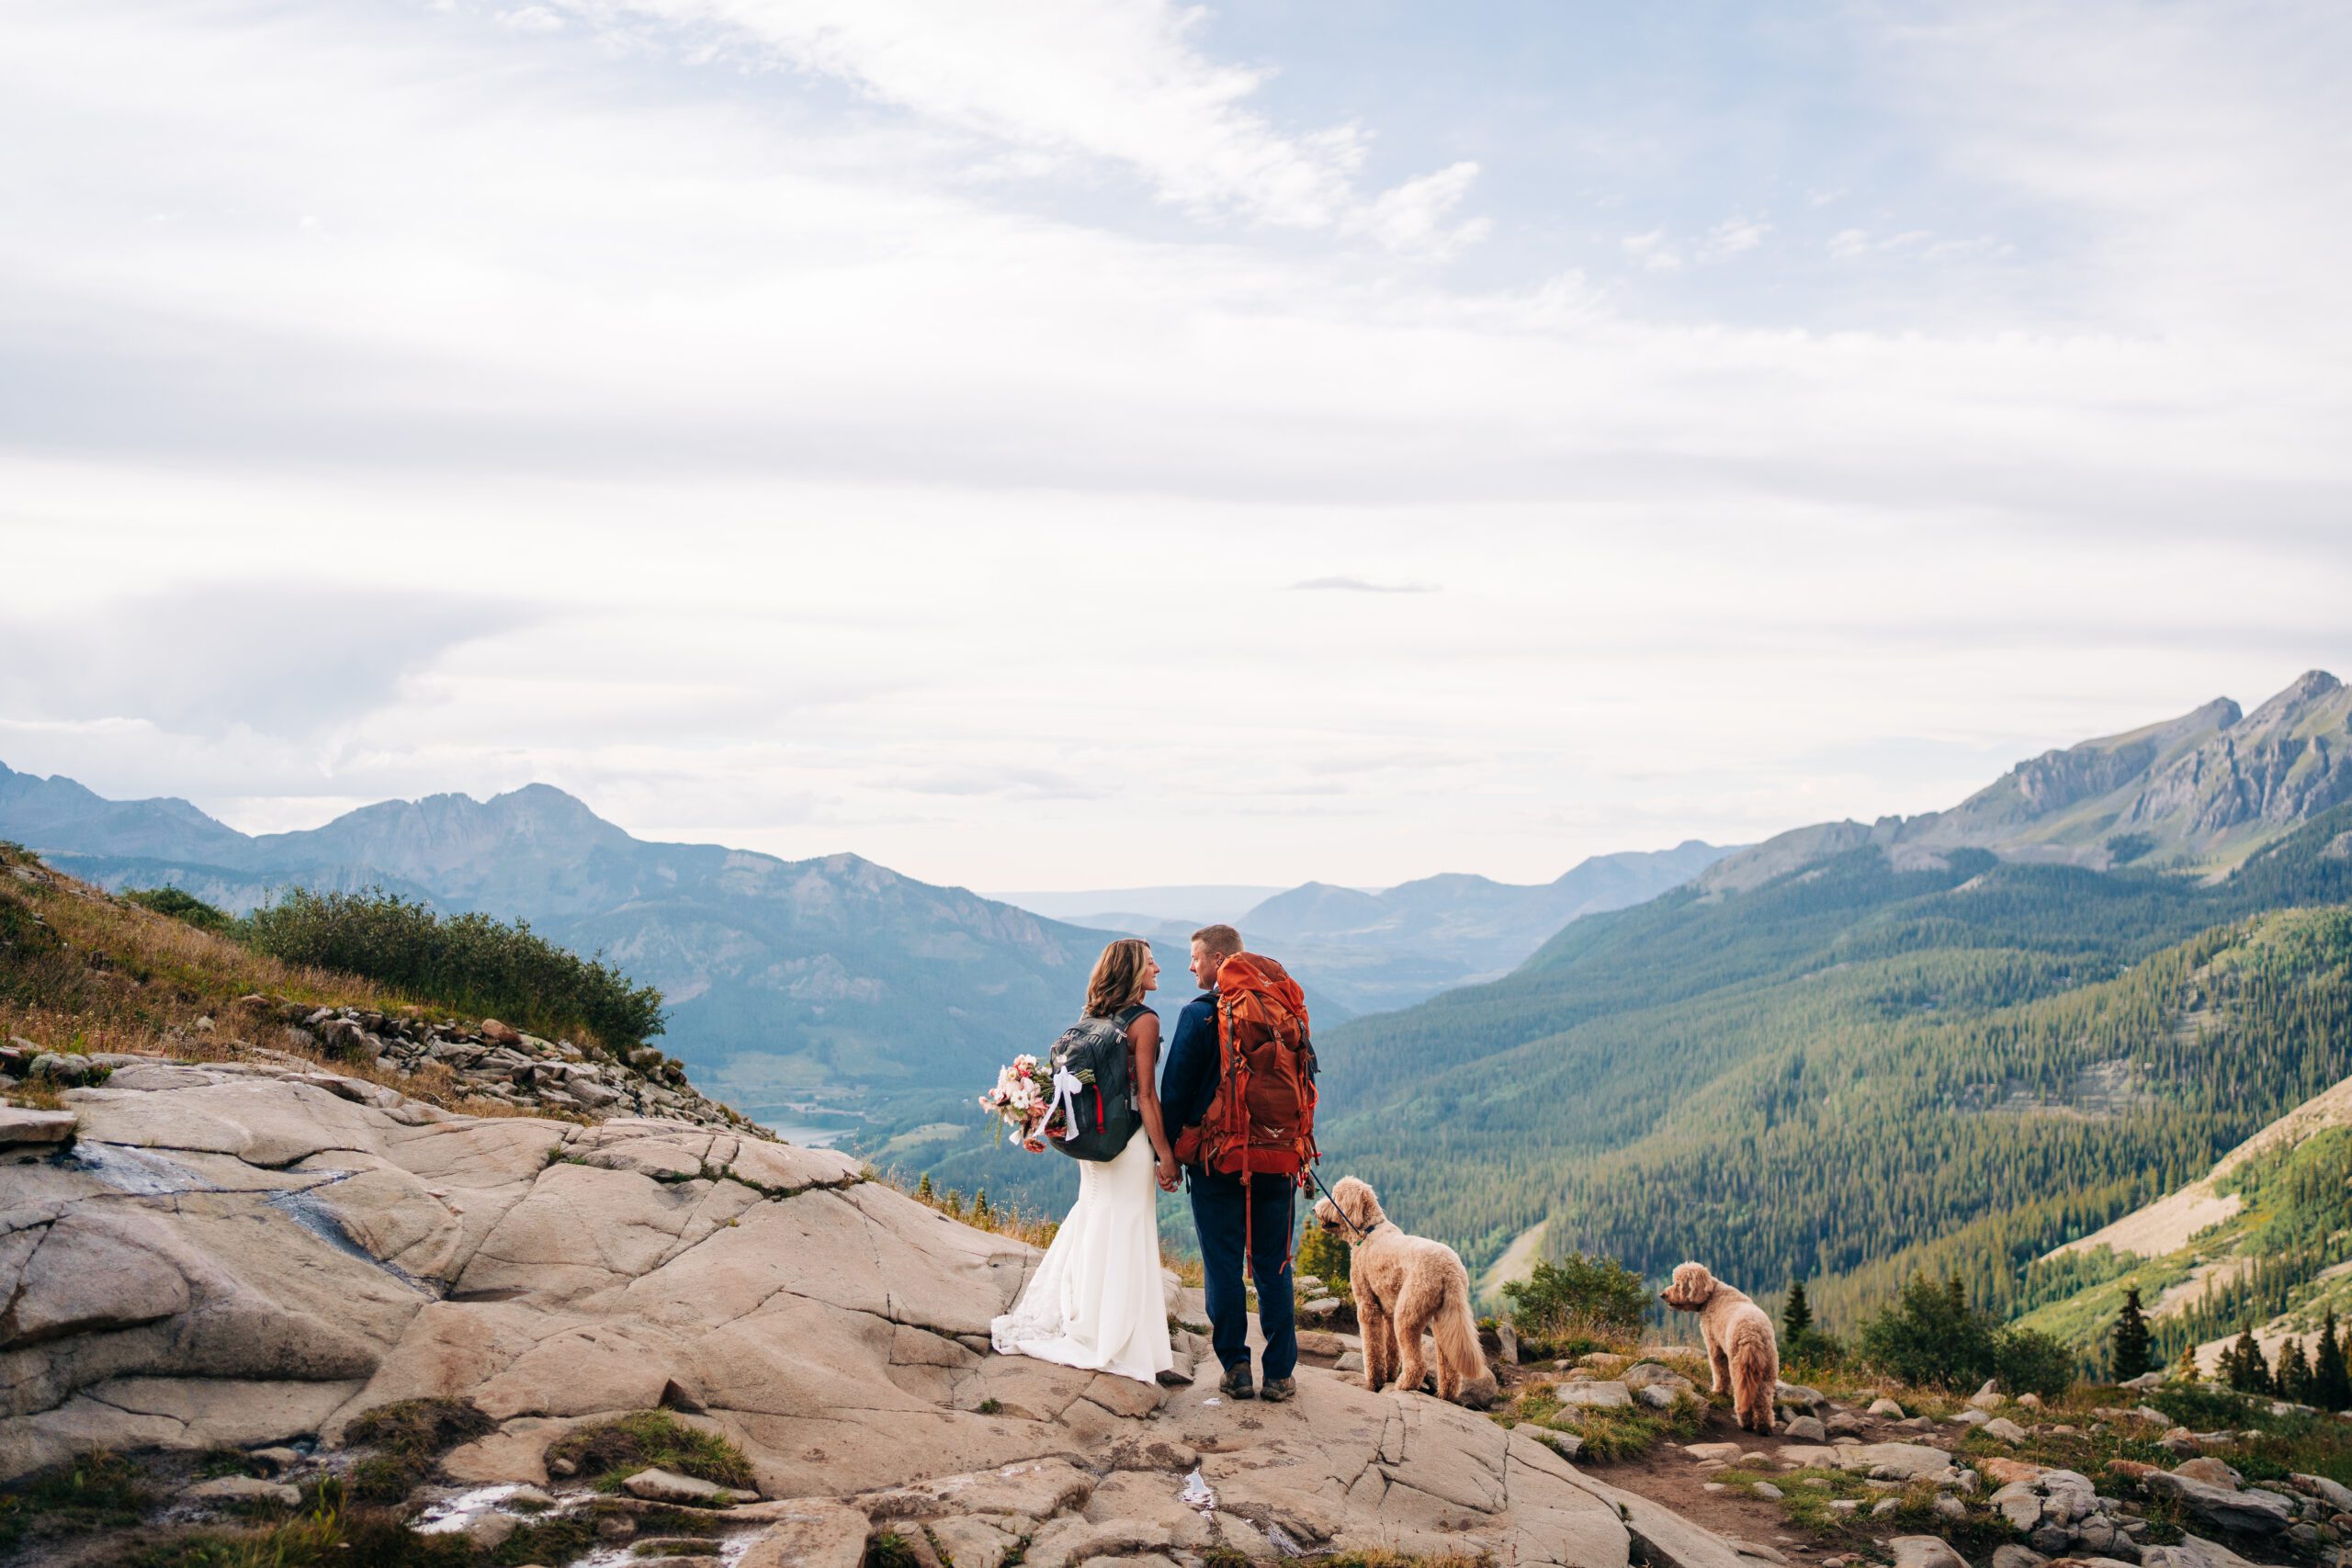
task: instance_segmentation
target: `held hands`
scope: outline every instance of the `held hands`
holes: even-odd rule
[[[1159,1154],[1156,1175],[1158,1185],[1162,1191],[1176,1192],[1181,1183],[1181,1169],[1172,1154],[1163,1151]]]

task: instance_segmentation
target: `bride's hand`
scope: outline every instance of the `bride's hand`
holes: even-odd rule
[[[1163,1152],[1159,1156],[1157,1168],[1157,1183],[1163,1191],[1172,1192],[1177,1190],[1181,1183],[1181,1169],[1171,1154]]]

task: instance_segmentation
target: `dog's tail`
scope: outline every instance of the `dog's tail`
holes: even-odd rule
[[[1763,1421],[1759,1430],[1770,1431],[1779,1372],[1777,1343],[1769,1319],[1758,1314],[1752,1316],[1744,1314],[1732,1328],[1725,1356],[1731,1366],[1734,1391],[1751,1391],[1757,1416]]]
[[[1498,1382],[1485,1359],[1475,1320],[1467,1304],[1466,1291],[1451,1292],[1431,1325],[1439,1357],[1460,1376],[1458,1401],[1474,1409],[1486,1409],[1498,1395]]]

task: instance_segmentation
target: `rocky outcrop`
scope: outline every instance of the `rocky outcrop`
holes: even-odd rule
[[[652,1046],[636,1046],[619,1057],[591,1052],[564,1040],[548,1041],[489,1018],[474,1027],[350,1009],[318,1008],[254,996],[244,1003],[254,1013],[280,1015],[295,1043],[410,1078],[436,1066],[451,1074],[457,1093],[485,1098],[529,1110],[600,1117],[636,1114],[715,1126],[741,1126],[741,1119],[728,1108],[705,1098],[688,1084],[683,1065]]]
[[[1667,1510],[1592,1480],[1536,1439],[1420,1393],[1366,1393],[1355,1380],[1305,1367],[1294,1402],[1238,1407],[1219,1395],[1212,1360],[1192,1386],[1170,1390],[988,1351],[987,1329],[1030,1276],[1034,1249],[955,1223],[873,1180],[844,1157],[678,1121],[624,1117],[598,1124],[455,1115],[356,1078],[280,1066],[119,1065],[103,1085],[63,1091],[80,1134],[70,1146],[15,1156],[0,1203],[0,1479],[89,1450],[321,1444],[330,1459],[356,1415],[398,1399],[469,1400],[492,1428],[442,1460],[447,1483],[563,1487],[545,1463],[550,1443],[594,1418],[661,1406],[741,1446],[763,1497],[726,1517],[772,1531],[745,1562],[855,1562],[868,1527],[947,1546],[959,1568],[983,1568],[1023,1537],[1036,1568],[1140,1553],[1195,1564],[1213,1549],[1264,1559],[1307,1548],[1385,1547],[1537,1563],[1737,1568],[1732,1546]]]

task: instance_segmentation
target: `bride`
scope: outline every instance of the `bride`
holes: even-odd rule
[[[1155,1073],[1160,1033],[1159,1017],[1144,1001],[1160,973],[1147,942],[1128,938],[1106,945],[1091,974],[1086,1005],[1087,1017],[1114,1020],[1126,1030],[1142,1127],[1120,1153],[1107,1161],[1080,1160],[1080,1194],[1016,1305],[991,1324],[994,1349],[1152,1382],[1162,1374],[1172,1376],[1173,1358],[1164,1306],[1155,1189],[1174,1191],[1180,1176],[1161,1119]]]

